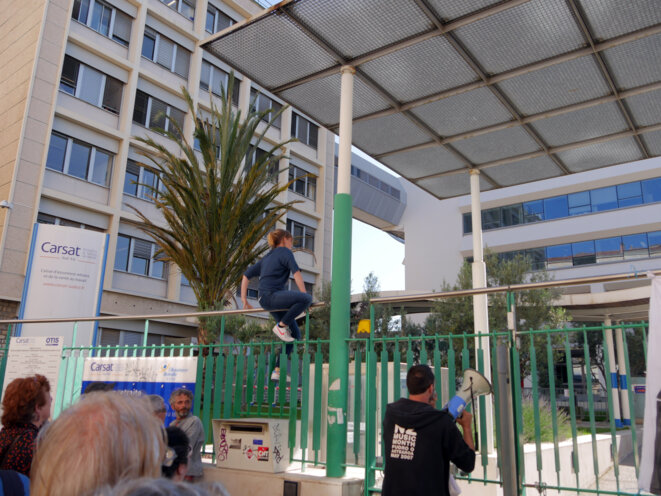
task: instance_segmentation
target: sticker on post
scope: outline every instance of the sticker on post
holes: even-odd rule
[[[269,458],[269,449],[270,448],[261,446],[257,448],[257,460],[260,461],[264,461],[268,462]]]

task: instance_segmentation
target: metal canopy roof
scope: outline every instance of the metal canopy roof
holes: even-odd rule
[[[296,107],[327,128],[337,132],[339,118],[341,65],[355,66],[353,144],[440,199],[469,193],[468,170],[478,168],[483,191],[661,155],[661,0],[287,0],[210,38],[203,47],[272,93]]]

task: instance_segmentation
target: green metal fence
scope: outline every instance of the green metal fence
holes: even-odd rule
[[[379,493],[382,479],[384,450],[381,428],[386,404],[405,394],[404,373],[414,363],[428,363],[435,372],[439,408],[446,403],[461,381],[460,371],[470,366],[484,373],[485,354],[490,352],[493,378],[497,377],[497,343],[508,346],[516,457],[510,466],[502,466],[501,458],[480,449],[473,474],[456,474],[457,479],[486,486],[502,486],[502,471],[516,471],[520,494],[559,491],[574,493],[617,494],[637,494],[636,480],[638,472],[638,437],[631,380],[627,380],[623,391],[631,407],[631,424],[621,427],[616,425],[614,390],[609,370],[611,361],[606,343],[608,332],[622,328],[625,363],[621,364],[620,373],[630,379],[632,372],[632,358],[638,361],[633,367],[642,371],[646,355],[647,323],[622,325],[522,331],[514,334],[509,331],[482,334],[476,351],[474,343],[476,334],[432,335],[401,337],[372,337],[367,341],[366,364],[367,387],[366,402],[367,449],[365,494]],[[499,412],[499,403],[505,395],[498,390],[498,382],[493,380],[494,396],[480,398],[474,408],[478,417],[479,446],[487,446],[485,407],[487,401],[493,402],[495,412]],[[594,409],[596,395],[604,396],[605,412]],[[495,447],[502,446],[499,424],[494,422]],[[627,475],[622,472],[622,454],[628,454]],[[610,471],[609,483],[605,484],[600,479]],[[489,337],[489,347],[481,345]],[[629,343],[635,343],[633,351]]]
[[[502,485],[502,471],[516,471],[519,493],[553,491],[630,495],[638,492],[624,482],[624,468],[638,472],[637,446],[639,442],[633,407],[631,426],[617,428],[613,384],[609,370],[612,359],[606,341],[609,332],[622,329],[625,363],[621,365],[627,378],[636,370],[643,370],[646,355],[647,323],[560,329],[492,332],[487,335],[464,334],[392,335],[348,339],[346,348],[349,364],[347,457],[344,465],[365,467],[365,495],[380,492],[384,456],[381,428],[386,405],[406,394],[405,373],[413,363],[428,363],[435,371],[439,408],[453,396],[463,369],[473,366],[483,373],[486,354],[490,354],[491,377],[497,377],[497,345],[508,346],[516,456],[512,465],[503,467],[501,458],[480,450],[473,474],[456,474],[456,478],[491,490]],[[207,433],[207,454],[214,456],[211,421],[216,418],[266,417],[289,419],[289,453],[292,463],[325,466],[325,435],[327,423],[328,340],[309,340],[309,322],[305,322],[305,339],[297,342],[288,361],[284,354],[284,345],[279,341],[201,345],[146,346],[149,324],[146,320],[143,346],[64,347],[55,404],[55,416],[77,399],[81,391],[83,363],[88,356],[198,356],[194,413],[202,419]],[[506,396],[494,379],[494,396],[481,398],[473,407],[479,420],[479,446],[487,446],[485,402],[493,402],[495,413]],[[623,466],[620,454],[626,439],[631,446],[631,469]],[[279,353],[281,369],[279,382],[270,381],[270,374]],[[600,475],[612,470],[614,482],[607,487],[600,483]],[[495,422],[493,435],[496,448],[502,444],[499,422]],[[625,396],[633,406],[632,381],[626,381]],[[6,346],[0,364],[0,378],[4,378],[7,353]],[[596,407],[598,396],[605,398],[601,410]]]

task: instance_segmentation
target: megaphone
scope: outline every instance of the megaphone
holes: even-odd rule
[[[457,393],[446,405],[444,408],[456,419],[462,414],[467,405],[477,397],[488,394],[493,393],[492,386],[486,377],[475,369],[468,368],[464,372],[462,384]]]

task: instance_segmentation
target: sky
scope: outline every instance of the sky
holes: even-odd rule
[[[352,294],[362,293],[364,280],[371,271],[377,276],[381,291],[398,290],[405,290],[404,251],[404,244],[394,239],[389,235],[378,229],[354,219],[352,223],[351,289]],[[352,146],[352,152],[357,154],[384,170],[397,177],[398,175],[356,148]]]

